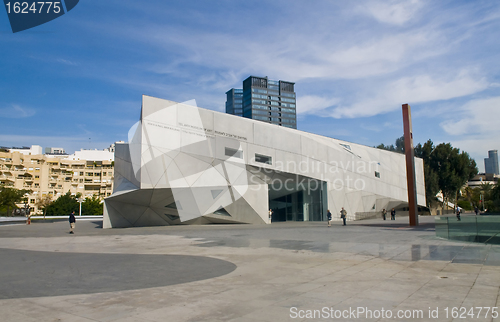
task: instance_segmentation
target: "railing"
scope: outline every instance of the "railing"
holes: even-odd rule
[[[455,217],[436,217],[435,222],[435,229],[437,237],[445,238],[455,240],[493,244],[500,244],[500,215],[482,215],[480,216],[462,216],[460,221]]]

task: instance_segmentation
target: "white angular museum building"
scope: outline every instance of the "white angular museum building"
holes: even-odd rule
[[[342,207],[346,209],[348,221],[381,215],[382,209],[401,208],[407,206],[407,193],[405,155],[321,136],[275,125],[143,95],[140,121],[133,126],[129,133],[129,143],[116,144],[115,159],[114,190],[112,195],[105,199],[103,228],[187,224],[236,223],[264,224],[281,221],[325,221],[329,209],[335,220],[340,220],[339,213]],[[422,159],[416,158],[417,205],[425,206],[425,191]],[[268,219],[272,208],[272,220]]]

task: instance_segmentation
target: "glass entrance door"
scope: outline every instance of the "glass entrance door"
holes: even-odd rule
[[[312,179],[308,179],[298,176],[298,180],[291,184],[289,180],[285,190],[281,184],[280,189],[276,189],[276,184],[269,184],[269,206],[273,211],[272,222],[297,221],[323,221],[326,217],[326,182]]]

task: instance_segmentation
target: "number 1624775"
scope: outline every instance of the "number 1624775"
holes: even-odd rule
[[[61,1],[53,1],[51,2],[32,2],[31,5],[27,2],[8,2],[5,4],[8,15],[12,12],[16,14],[26,14],[33,13],[35,14],[48,13],[52,12],[57,14],[61,12]]]

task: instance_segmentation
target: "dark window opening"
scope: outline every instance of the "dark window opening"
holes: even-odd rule
[[[179,201],[176,201],[164,207],[168,208],[182,210],[182,209],[181,205]]]
[[[164,215],[172,221],[176,221],[175,220],[179,219],[179,216],[175,215],[167,214]]]
[[[258,162],[272,165],[272,157],[258,154],[255,154],[255,161]]]
[[[214,212],[214,214],[222,216],[227,216],[231,217],[231,215],[222,207],[220,208]]]

